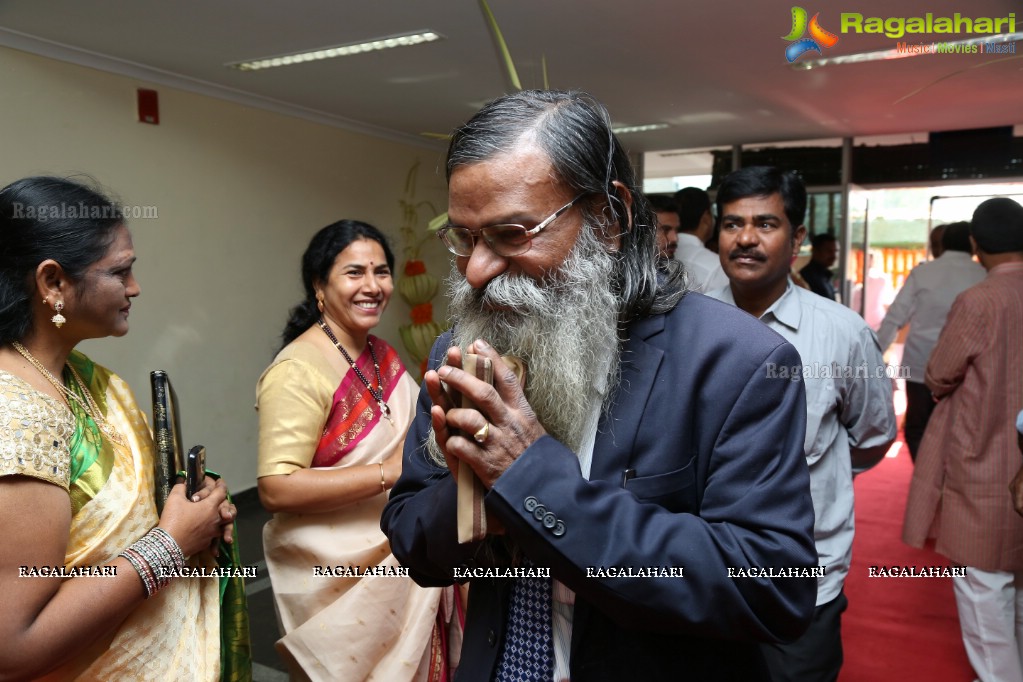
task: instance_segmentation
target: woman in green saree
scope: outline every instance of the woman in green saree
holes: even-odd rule
[[[153,445],[149,430],[129,388],[121,379],[73,349],[83,339],[126,335],[131,301],[141,292],[131,269],[135,258],[131,237],[116,206],[97,192],[66,179],[38,177],[18,181],[0,191],[0,603],[0,679],[175,680],[218,680],[221,674],[220,591],[217,579],[179,577],[185,567],[214,567],[217,543],[230,540],[235,509],[227,500],[224,483],[210,479],[190,502],[180,485],[175,486],[158,518],[153,497]]]

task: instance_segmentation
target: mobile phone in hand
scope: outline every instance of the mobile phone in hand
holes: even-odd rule
[[[203,487],[206,473],[206,448],[201,445],[196,445],[191,448],[187,454],[185,462],[185,473],[186,496],[190,501],[194,494]]]

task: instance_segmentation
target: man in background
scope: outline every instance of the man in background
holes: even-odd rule
[[[876,465],[882,458],[897,435],[890,380],[875,336],[860,316],[845,307],[792,284],[789,277],[791,259],[805,236],[806,190],[797,174],[763,166],[742,168],[726,177],[717,192],[720,258],[730,285],[707,294],[745,310],[788,340],[797,348],[803,365],[790,368],[775,368],[776,381],[803,379],[807,393],[807,421],[803,448],[810,471],[815,520],[814,535],[820,564],[828,569],[818,580],[815,615],[809,630],[795,642],[762,646],[775,682],[834,682],[842,666],[841,615],[847,604],[842,587],[850,566],[854,531],[853,474]]]
[[[811,261],[800,270],[800,274],[814,293],[834,301],[836,293],[832,282],[833,274],[830,268],[836,263],[838,252],[838,247],[836,237],[829,233],[823,233],[812,236],[811,241]]]
[[[1014,421],[1023,401],[1023,207],[1009,198],[994,198],[979,204],[973,215],[970,232],[975,252],[987,273],[985,280],[961,293],[954,302],[927,365],[925,381],[938,402],[922,440],[907,503],[903,536],[906,543],[921,548],[934,530],[936,551],[966,569],[965,575],[952,578],[964,644],[976,675],[985,682],[1023,681],[1023,644],[1018,623],[1023,622],[1023,521],[1014,511],[1011,496],[1005,493],[1021,463]]]
[[[649,193],[646,197],[655,215],[656,242],[658,258],[664,260],[673,260],[677,249],[679,223],[679,217],[675,207],[675,202],[670,196]]]
[[[943,244],[943,233],[947,226],[942,224],[934,227],[929,234],[929,239],[930,255],[932,260],[939,258],[942,254],[944,249]]]
[[[887,350],[895,339],[899,330],[909,323],[910,327],[905,343],[901,363],[909,371],[905,381],[907,402],[904,426],[904,436],[911,458],[915,461],[921,440],[935,404],[930,391],[924,383],[924,374],[927,362],[939,336],[953,302],[959,294],[983,280],[986,272],[981,265],[973,261],[968,222],[959,222],[937,227],[932,231],[942,235],[942,241],[937,250],[941,255],[932,260],[917,265],[910,273],[883,320],[877,335],[882,350]]]
[[[707,192],[695,187],[686,187],[675,192],[675,201],[680,223],[676,258],[684,264],[688,277],[689,290],[704,292],[726,285],[727,279],[722,270],[717,254],[706,248],[704,243],[714,231],[714,220],[710,208],[710,200]]]
[[[883,252],[878,249],[870,249],[867,254],[867,273],[864,283],[856,286],[853,290],[851,297],[851,309],[860,313],[862,305],[862,316],[870,328],[876,332],[879,328],[889,306],[893,301],[895,293],[890,277],[884,269]]]

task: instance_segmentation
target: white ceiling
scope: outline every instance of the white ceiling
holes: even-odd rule
[[[617,124],[667,123],[668,129],[622,136],[633,152],[833,137],[876,135],[1009,125],[1023,122],[1023,42],[1014,58],[1001,60],[988,55],[937,55],[803,71],[794,70],[783,59],[793,0],[719,0],[714,3],[687,0],[490,0],[525,87],[542,87],[541,58],[546,57],[552,87],[586,89],[605,103]],[[164,77],[185,76],[195,87],[249,94],[331,121],[422,141],[421,132],[447,133],[486,101],[509,90],[478,2],[469,0],[4,0],[0,2],[0,44],[109,68],[110,64],[159,70]],[[867,16],[918,16],[926,13],[1002,17],[1013,11],[1023,32],[1023,3],[1018,0],[906,0],[855,0],[821,9],[820,23],[839,34],[839,12],[859,12]],[[357,41],[427,28],[447,36],[439,42],[257,72],[242,72],[224,67],[225,63]],[[842,34],[827,56],[894,47],[895,40],[879,35]]]

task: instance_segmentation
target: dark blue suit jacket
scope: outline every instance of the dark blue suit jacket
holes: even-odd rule
[[[803,448],[806,409],[802,382],[770,377],[769,363],[790,367],[801,363],[796,350],[781,337],[742,310],[690,293],[669,314],[647,317],[629,325],[621,359],[621,380],[609,412],[601,416],[589,481],[582,478],[576,454],[548,435],[536,442],[501,476],[485,498],[488,510],[501,519],[509,536],[537,566],[550,566],[552,575],[576,592],[571,657],[572,680],[767,680],[756,641],[791,640],[804,632],[814,609],[817,581],[812,578],[729,578],[729,568],[814,567],[813,512]],[[463,545],[456,543],[456,484],[446,468],[430,463],[422,445],[429,431],[429,398],[424,389],[406,442],[402,475],[393,490],[381,521],[394,553],[420,585],[450,585],[455,567],[507,566],[510,560],[502,540]],[[466,629],[458,680],[490,680],[503,642],[510,579],[471,579]],[[683,566],[684,578],[586,578],[586,568],[607,567]],[[435,344],[430,367],[435,367],[451,342],[447,333]],[[557,524],[539,522],[531,511],[539,503],[556,516]]]

